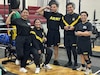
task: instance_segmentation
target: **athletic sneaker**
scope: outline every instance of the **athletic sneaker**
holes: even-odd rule
[[[66,62],[68,63],[63,66],[66,67],[72,66],[72,62]]]
[[[78,65],[77,63],[74,63],[73,67],[72,65],[72,70],[76,70]]]
[[[16,65],[20,65],[20,60],[16,59],[15,63]]]
[[[81,67],[77,68],[77,71],[86,71],[86,67],[79,66]]]
[[[21,69],[20,67],[20,72],[22,72],[26,73],[28,71],[26,69],[22,67]]]
[[[92,69],[88,69],[88,67],[85,72],[86,75],[88,75],[92,74]]]
[[[47,65],[43,65],[44,68],[47,69],[51,70],[52,68],[48,63]]]
[[[40,72],[40,68],[38,66],[35,71],[35,74],[39,74]]]

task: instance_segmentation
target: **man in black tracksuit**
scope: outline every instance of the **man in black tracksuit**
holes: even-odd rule
[[[77,57],[76,44],[76,37],[74,33],[76,24],[79,22],[80,18],[80,16],[78,14],[74,13],[73,9],[74,11],[74,4],[73,3],[69,3],[66,5],[67,13],[64,17],[62,17],[64,28],[64,43],[67,53],[68,59],[68,63],[64,66],[71,66],[72,64],[72,58],[71,60],[72,56],[72,52],[73,54],[74,62],[73,69],[76,69],[77,63]]]
[[[51,66],[49,65],[48,64],[51,59],[53,51],[50,49],[44,46],[44,43],[46,40],[45,36],[46,37],[44,32],[42,28],[41,27],[41,23],[39,19],[37,19],[34,21],[35,27],[31,30],[30,34],[31,33],[32,42],[34,45],[34,41],[33,38],[37,39],[36,40],[37,45],[38,43],[38,49],[36,49],[33,45],[31,52],[32,50],[32,52],[34,56],[34,61],[36,65],[36,69],[35,73],[39,73],[40,69],[40,65],[39,61],[40,55],[41,53],[45,53],[46,55],[45,61],[43,66],[46,67],[48,68],[46,69],[51,69]]]

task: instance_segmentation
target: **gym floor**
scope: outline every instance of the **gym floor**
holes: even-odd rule
[[[64,66],[67,62],[68,60],[67,59],[66,50],[63,48],[59,48],[59,60],[57,61],[59,61],[61,66]],[[91,57],[92,65],[93,72],[95,72],[100,69],[100,58],[95,57]],[[95,42],[96,47],[97,46],[100,46],[100,38],[98,38]],[[80,61],[80,57],[78,55],[78,60],[79,66],[81,62]],[[51,65],[53,62],[53,55],[52,58],[50,62]],[[2,54],[4,53],[0,52],[0,56],[4,55]],[[98,54],[99,56],[100,54],[100,53]],[[56,66],[55,69],[57,68]],[[96,54],[95,52],[94,54]],[[61,68],[60,66],[59,68]],[[1,60],[1,59],[0,58],[0,60]],[[71,68],[71,67],[70,66],[70,68]],[[73,74],[72,73],[72,75],[73,75]]]

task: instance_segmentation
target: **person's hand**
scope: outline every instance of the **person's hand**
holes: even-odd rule
[[[69,30],[69,26],[64,26],[64,28],[67,32]]]
[[[50,6],[47,6],[44,8],[49,9],[50,9]]]
[[[46,37],[43,38],[44,40],[45,43],[47,40],[47,38]]]
[[[74,26],[70,26],[69,29],[70,30],[74,30]]]
[[[12,15],[16,13],[17,12],[13,11],[10,13]]]
[[[38,53],[41,54],[42,53],[41,50],[38,50]]]

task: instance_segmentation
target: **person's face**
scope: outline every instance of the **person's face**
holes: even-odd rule
[[[56,4],[52,4],[50,7],[51,12],[57,12],[58,8]]]
[[[87,17],[89,17],[85,14],[87,13],[83,13],[79,16],[81,16],[81,20],[82,22],[86,22],[87,21]]]
[[[40,20],[36,20],[34,24],[36,28],[41,28],[41,24]]]
[[[23,10],[21,14],[22,18],[24,19],[28,19],[29,14],[28,10]]]
[[[67,11],[68,14],[72,14],[74,11],[74,7],[71,5],[69,5],[66,7]]]

